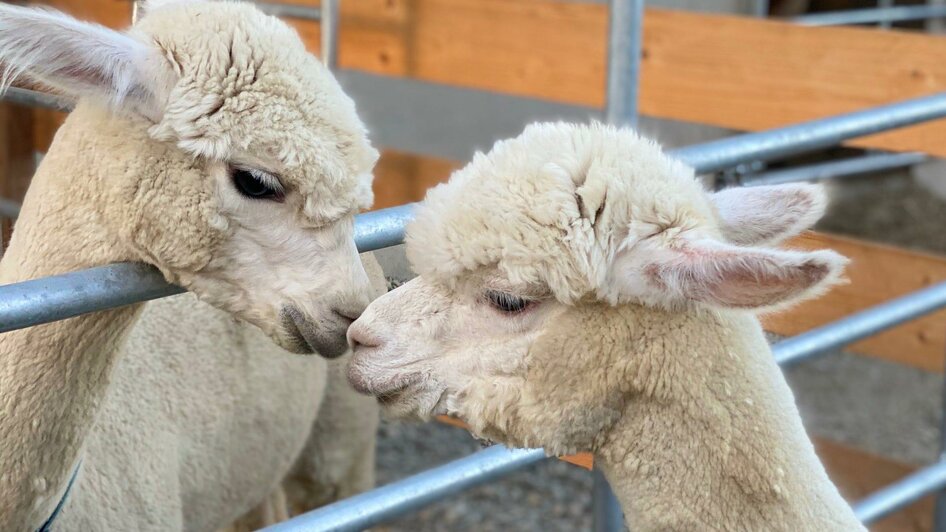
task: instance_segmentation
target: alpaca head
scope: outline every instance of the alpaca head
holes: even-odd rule
[[[819,187],[804,185],[734,189],[714,194],[704,191],[689,169],[631,131],[596,125],[539,124],[531,126],[518,138],[500,143],[429,193],[407,233],[408,256],[419,277],[374,301],[348,331],[356,350],[348,374],[354,387],[377,396],[391,414],[405,416],[458,415],[485,437],[519,446],[542,446],[556,454],[590,449],[594,437],[612,420],[622,399],[622,377],[595,370],[617,356],[643,356],[645,351],[658,357],[665,338],[648,338],[647,323],[663,323],[688,313],[712,314],[724,309],[760,310],[796,301],[828,286],[840,275],[845,259],[829,250],[804,253],[763,248],[808,228],[823,212],[826,201]],[[634,308],[640,319],[603,323],[606,311]]]
[[[327,69],[307,51],[297,33],[277,18],[265,15],[249,3],[211,2],[199,0],[156,0],[146,4],[144,17],[129,31],[119,32],[75,20],[56,11],[0,6],[0,63],[5,64],[5,84],[19,77],[78,99],[85,120],[97,120],[78,145],[62,143],[51,150],[96,151],[103,164],[92,196],[111,235],[131,259],[155,264],[170,280],[188,288],[203,299],[263,328],[280,346],[295,352],[337,355],[345,350],[344,330],[369,302],[370,287],[352,240],[354,213],[372,204],[371,172],[377,157],[353,104]]]

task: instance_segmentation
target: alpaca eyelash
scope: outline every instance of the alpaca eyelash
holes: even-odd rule
[[[506,292],[496,291],[488,291],[485,295],[486,301],[495,309],[505,314],[519,314],[529,309],[536,301],[511,294]]]

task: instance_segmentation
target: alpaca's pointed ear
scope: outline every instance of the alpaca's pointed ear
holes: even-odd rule
[[[739,247],[706,239],[692,241],[684,240],[672,248],[661,247],[657,244],[648,245],[646,241],[620,252],[615,260],[611,278],[613,293],[624,300],[671,305],[687,302],[700,302],[714,307],[759,310],[781,306],[814,296],[838,282],[847,262],[846,258],[832,251],[801,252]]]
[[[712,200],[718,213],[724,238],[737,245],[766,245],[778,243],[811,227],[825,212],[828,203],[824,188],[818,185],[800,184],[731,188],[712,194]]]
[[[38,83],[74,98],[97,98],[115,107],[131,107],[152,115],[159,107],[160,93],[169,87],[173,75],[167,62],[156,48],[143,43],[131,36],[94,24],[82,22],[54,10],[35,8],[25,8],[0,3],[0,61],[4,66],[0,88],[4,88],[20,77]]]

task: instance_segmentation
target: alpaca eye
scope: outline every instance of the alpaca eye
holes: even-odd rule
[[[261,171],[238,168],[233,168],[231,173],[234,185],[241,194],[249,198],[256,199],[265,199],[279,201],[283,200],[283,193],[276,178]]]
[[[517,296],[503,292],[489,291],[486,295],[488,301],[494,308],[502,312],[510,314],[514,314],[522,312],[528,308],[534,302]]]

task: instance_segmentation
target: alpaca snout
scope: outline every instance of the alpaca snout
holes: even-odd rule
[[[283,328],[290,338],[288,347],[284,346],[291,351],[303,354],[311,354],[315,353],[330,359],[339,357],[347,351],[348,345],[346,338],[347,329],[352,322],[350,317],[343,315],[337,310],[324,311],[316,318],[312,318],[294,306],[288,305],[281,310]]]

